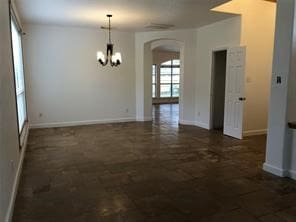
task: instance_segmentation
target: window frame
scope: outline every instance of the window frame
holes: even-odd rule
[[[157,78],[158,80],[157,75],[158,77],[157,72],[157,66],[158,65],[154,64],[152,66],[152,91],[153,89],[153,85],[155,88],[155,95],[153,98],[153,90],[152,93],[152,97],[153,99],[158,97],[158,93],[156,92],[158,92],[157,87],[158,83]],[[155,75],[155,81],[153,84],[153,75]],[[155,74],[153,74],[153,66],[154,68]]]
[[[170,68],[171,71],[170,74],[163,74],[166,75],[170,75],[171,78],[170,83],[161,83],[161,80],[159,83],[159,87],[161,90],[161,85],[170,85],[170,97],[161,97],[161,91],[159,97],[160,98],[164,99],[169,98],[179,98],[180,95],[176,97],[174,96],[173,95],[173,85],[179,85],[179,90],[180,88],[180,68],[181,68],[180,64],[178,65],[174,65],[173,62],[175,60],[179,60],[180,62],[180,59],[172,59],[167,61],[166,61],[160,64],[160,78],[161,76],[161,68]],[[179,83],[174,83],[173,80],[173,76],[179,76]],[[173,69],[175,68],[179,68],[179,74],[173,74]],[[167,64],[163,65],[161,64],[169,62],[170,62],[170,65]]]
[[[10,1],[9,14],[9,26],[10,30],[11,50],[12,63],[13,75],[14,87],[16,111],[17,121],[17,127],[19,135],[19,142],[20,150],[22,145],[21,143],[21,139],[20,139],[24,131],[25,126],[28,122],[28,113],[26,91],[26,85],[25,74],[24,63],[23,48],[22,35],[24,34],[21,27],[13,8],[12,4]],[[20,93],[17,92],[17,84],[16,77],[15,60],[13,46],[13,34],[12,25],[14,25],[17,30],[19,37],[20,42],[21,58],[22,62],[21,66],[23,75],[23,91]],[[21,96],[19,95],[23,95],[24,99],[24,106],[25,110],[24,123],[23,121],[21,128],[20,125],[19,121],[18,100],[18,96]]]

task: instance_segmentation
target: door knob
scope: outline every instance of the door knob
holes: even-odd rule
[[[240,102],[241,101],[245,101],[247,99],[244,97],[239,97]]]

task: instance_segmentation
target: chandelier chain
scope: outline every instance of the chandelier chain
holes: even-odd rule
[[[111,43],[111,25],[110,16],[109,19],[109,43]]]

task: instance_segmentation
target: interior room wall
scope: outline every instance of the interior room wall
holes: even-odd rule
[[[151,79],[150,77],[145,76],[143,68],[145,63],[144,62],[145,43],[151,42],[155,40],[174,40],[179,41],[183,48],[183,53],[181,49],[180,57],[184,56],[184,64],[181,65],[185,73],[181,77],[181,81],[183,81],[184,86],[182,90],[181,88],[182,93],[180,99],[182,102],[182,106],[180,106],[180,122],[186,124],[195,124],[195,96],[196,58],[196,29],[185,29],[187,30],[164,31],[140,32],[135,34],[136,66],[136,87],[137,109],[137,120],[152,120],[151,105],[151,94],[148,90],[151,89],[149,81],[145,81],[146,77]],[[147,105],[144,101],[148,101]],[[145,92],[146,88],[147,92]]]
[[[288,122],[296,122],[296,72],[291,72],[288,81],[289,82],[288,99],[288,105],[287,116]],[[293,58],[296,58],[296,44],[294,45],[293,46]],[[296,28],[293,32],[293,39],[295,43],[296,41]],[[296,63],[294,62],[291,64],[293,65],[292,68],[296,70]],[[296,146],[296,143],[295,144]]]
[[[245,91],[247,100],[246,100],[244,108],[244,132],[266,132],[267,126],[270,91],[272,68],[272,63],[274,43],[275,25],[276,4],[264,1],[249,0],[251,1],[245,1],[241,8],[242,10],[242,26],[241,45],[247,45],[246,58],[246,83]]]
[[[112,38],[114,45],[114,51],[121,51],[123,63],[117,67],[111,67],[109,64],[103,68],[96,60],[96,51],[106,51],[107,35],[106,31],[86,28],[61,27],[53,26],[27,24],[25,27],[26,35],[24,39],[24,44],[25,68],[27,76],[27,92],[29,112],[29,117],[32,127],[44,127],[85,124],[107,122],[128,121],[135,120],[135,76],[134,33],[114,31],[112,33]]]
[[[269,2],[253,0],[248,1],[242,0],[235,0],[221,6],[216,10],[220,11],[241,14],[241,17],[236,17],[201,28],[197,30],[197,70],[198,74],[197,81],[197,120],[198,124],[207,128],[209,124],[211,69],[211,51],[216,48],[227,46],[246,46],[247,50],[246,57],[246,63],[245,96],[247,99],[244,106],[244,113],[243,130],[245,135],[266,133],[267,126],[268,106],[270,94],[270,85],[272,69],[272,61],[274,41],[275,18],[276,4]]]
[[[277,4],[277,12],[274,53],[270,103],[268,129],[266,153],[266,159],[263,168],[266,171],[285,178],[287,176],[296,179],[296,130],[288,128],[288,122],[291,114],[289,109],[291,104],[292,93],[296,83],[292,81],[296,71],[296,66],[295,62],[296,56],[296,40],[295,42],[296,24],[295,22],[296,18],[296,4],[294,0],[279,0]],[[281,81],[276,81],[279,77]]]
[[[160,67],[162,63],[167,61],[169,60],[180,59],[180,52],[166,51],[157,49],[152,51],[153,60],[153,64],[155,64],[157,68],[157,73],[160,74]],[[153,98],[153,103],[157,104],[166,103],[178,103],[178,98]],[[159,78],[159,75],[156,76]],[[160,81],[160,79],[157,80]]]
[[[28,76],[28,99],[31,124],[36,127],[53,126],[115,121],[128,121],[134,119],[143,119],[151,117],[150,110],[145,110],[143,101],[150,93],[144,93],[143,59],[144,43],[159,39],[173,39],[184,43],[184,69],[183,106],[181,110],[183,116],[181,121],[209,129],[210,119],[212,50],[230,46],[247,45],[246,88],[246,98],[244,116],[244,132],[261,131],[266,129],[267,110],[270,80],[272,51],[274,7],[272,3],[258,4],[259,9],[253,10],[252,4],[247,4],[242,11],[234,11],[244,15],[235,17],[197,29],[132,33],[124,32],[113,32],[115,49],[123,53],[123,63],[119,68],[101,67],[95,62],[95,54],[97,50],[105,50],[106,33],[98,30],[83,28],[57,27],[42,25],[26,25],[26,31],[25,42],[26,72]]]
[[[295,62],[296,56],[296,25],[295,20],[296,14],[294,10],[294,24],[292,36],[290,42],[291,40],[293,41],[292,48],[292,52],[291,67],[290,65],[291,70],[289,74],[288,81],[287,107],[287,122],[291,123],[295,123],[296,121],[296,66]],[[288,155],[290,164],[289,176],[296,180],[296,129],[289,129],[284,133],[286,133],[286,137],[287,137],[292,141],[291,144],[290,149],[291,149]],[[273,152],[273,150],[268,147],[267,149],[269,153]],[[270,146],[274,146],[272,139],[269,144]],[[271,138],[276,135],[271,134],[270,136]],[[296,5],[294,2],[294,7],[296,10]],[[278,75],[277,71],[274,75]],[[270,127],[274,126],[270,123]],[[278,147],[273,147],[274,150]],[[281,45],[277,46],[281,48]],[[275,100],[275,103],[277,103],[277,100]],[[289,141],[287,144],[290,145]],[[275,77],[272,78],[275,79]],[[288,4],[290,3],[285,3]],[[274,157],[277,158],[279,157]]]
[[[15,188],[16,188],[16,181],[20,157],[18,137],[17,115],[16,110],[15,90],[14,83],[14,77],[12,61],[12,57],[10,33],[9,5],[7,0],[0,1],[0,37],[1,41],[0,48],[0,105],[1,109],[0,116],[0,221],[7,222],[9,221],[11,215]]]
[[[272,68],[272,63],[274,43],[275,23],[276,4],[272,2],[253,0],[234,0],[215,9],[218,11],[241,14],[241,45],[246,46],[246,74],[245,95],[246,99],[244,109],[244,125],[243,129],[245,134],[257,134],[266,133],[267,126],[268,112],[270,93],[270,87]]]
[[[212,52],[215,50],[222,49],[231,46],[236,46],[240,45],[241,23],[241,19],[239,16],[219,22],[197,29],[197,42],[196,55],[195,61],[197,73],[196,84],[196,125],[206,128],[210,128],[211,93],[212,75]]]

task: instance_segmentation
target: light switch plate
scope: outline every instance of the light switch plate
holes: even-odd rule
[[[273,88],[286,88],[287,86],[287,80],[286,76],[280,75],[273,75],[272,84]]]

